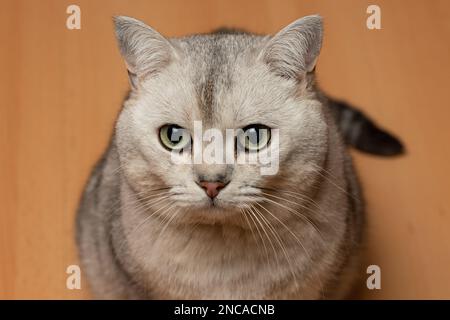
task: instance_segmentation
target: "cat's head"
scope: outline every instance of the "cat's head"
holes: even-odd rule
[[[316,98],[313,72],[322,42],[322,25],[320,16],[308,16],[294,22],[273,36],[258,36],[241,32],[223,32],[179,38],[166,38],[140,21],[126,17],[115,17],[116,32],[121,52],[127,65],[132,90],[117,121],[115,135],[123,176],[139,198],[149,207],[156,206],[163,212],[173,212],[166,208],[184,208],[183,213],[188,218],[216,221],[229,216],[257,201],[263,194],[285,190],[308,193],[316,177],[316,168],[321,166],[327,151],[327,127],[321,104]],[[266,155],[265,161],[249,161],[250,156]],[[200,149],[200,159],[193,157]],[[217,161],[223,151],[223,162]],[[217,157],[211,162],[211,155]]]

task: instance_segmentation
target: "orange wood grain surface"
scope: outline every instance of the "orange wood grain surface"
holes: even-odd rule
[[[365,265],[378,264],[382,272],[382,290],[369,291],[362,281],[357,297],[374,299],[387,298],[450,298],[450,106],[449,102],[450,66],[450,1],[308,1],[304,0],[286,1],[267,0],[257,1],[185,1],[53,0],[1,0],[0,8],[0,298],[47,298],[77,299],[90,297],[86,282],[82,279],[82,290],[66,289],[66,266],[78,263],[74,243],[74,216],[81,190],[92,166],[105,147],[127,86],[126,71],[115,44],[111,19],[112,15],[129,15],[143,20],[165,35],[174,36],[207,31],[220,26],[235,26],[262,33],[272,33],[299,17],[320,12],[325,22],[324,45],[317,69],[319,81],[325,91],[359,106],[378,122],[398,134],[406,144],[408,153],[400,158],[384,159],[353,152],[367,199],[369,241],[365,253]],[[366,29],[366,9],[369,4],[378,4],[382,11],[382,30]],[[66,7],[73,3],[81,7],[81,30],[67,30],[66,25]]]

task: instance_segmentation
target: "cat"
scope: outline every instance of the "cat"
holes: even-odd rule
[[[364,231],[364,207],[360,187],[346,145],[377,155],[396,155],[403,153],[403,146],[397,138],[379,128],[361,112],[345,103],[328,98],[315,84],[315,66],[322,44],[322,20],[320,16],[306,16],[292,23],[273,36],[263,36],[237,30],[222,29],[209,34],[200,34],[178,38],[166,38],[139,20],[121,16],[114,19],[118,44],[128,70],[131,89],[120,113],[108,148],[94,169],[85,188],[77,214],[77,241],[82,267],[94,297],[104,299],[335,299],[347,297],[359,273],[360,255]],[[249,134],[233,157],[245,156],[245,152],[262,153],[272,142],[267,132],[278,129],[279,170],[275,175],[262,175],[258,164],[173,164],[172,151],[183,145],[180,157],[192,157],[192,127],[194,121],[201,121],[203,128],[240,129]]]

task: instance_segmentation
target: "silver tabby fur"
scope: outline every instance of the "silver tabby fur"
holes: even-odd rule
[[[322,299],[346,297],[358,272],[358,260],[364,223],[360,190],[348,151],[329,106],[329,102],[316,87],[314,69],[322,42],[322,22],[320,16],[308,16],[294,22],[273,36],[262,36],[241,32],[225,32],[168,39],[138,20],[125,17],[115,17],[116,32],[120,48],[129,72],[132,88],[118,118],[110,145],[93,172],[85,189],[77,217],[77,237],[83,272],[87,277],[94,297],[108,299]],[[164,149],[158,139],[158,128],[171,122],[192,131],[193,120],[201,120],[204,128],[242,128],[249,124],[257,123],[280,129],[280,168],[275,176],[261,176],[258,165],[172,165],[169,151]],[[218,194],[215,207],[196,183],[200,177],[204,179],[226,179],[230,183]]]

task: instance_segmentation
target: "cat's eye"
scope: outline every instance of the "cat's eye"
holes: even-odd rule
[[[257,124],[246,126],[240,134],[238,134],[237,139],[238,144],[242,147],[247,151],[258,151],[262,149],[268,145],[270,141],[271,133],[271,129],[265,125]]]
[[[185,148],[189,145],[191,141],[191,137],[189,133],[186,129],[174,124],[168,124],[170,125],[165,125],[160,128],[159,136],[161,143],[166,149],[171,150],[180,150]]]

